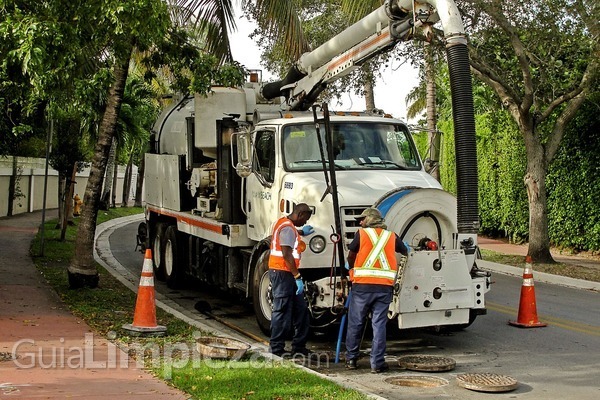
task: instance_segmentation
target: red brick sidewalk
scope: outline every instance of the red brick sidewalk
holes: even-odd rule
[[[81,398],[153,399],[160,398],[185,399],[190,397],[173,388],[137,366],[126,354],[104,338],[93,334],[89,326],[69,312],[53,290],[48,286],[35,267],[29,253],[30,244],[41,221],[41,212],[0,218],[0,397],[27,399],[43,398],[48,399]],[[49,218],[57,216],[52,212]]]
[[[487,238],[479,236],[478,239],[478,244],[480,248],[497,252],[497,253],[526,256],[528,251],[528,244],[512,244],[505,241]],[[558,262],[583,266],[594,268],[600,268],[600,257],[596,256],[575,255],[563,254],[559,251],[555,249],[551,249],[551,253],[554,259]]]

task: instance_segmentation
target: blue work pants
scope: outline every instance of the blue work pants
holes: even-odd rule
[[[381,368],[385,360],[384,357],[386,349],[386,326],[388,319],[387,315],[389,306],[392,300],[392,292],[362,292],[358,290],[353,290],[351,296],[348,308],[348,322],[346,338],[346,360],[356,360],[359,356],[361,339],[368,314],[372,313],[372,326],[373,334],[372,347],[370,357],[371,368],[376,369]]]
[[[285,340],[289,335],[293,326],[292,353],[302,353],[306,351],[306,344],[308,339],[309,327],[309,317],[307,304],[303,294],[296,295],[297,287],[294,278],[290,272],[270,269],[269,276],[271,281],[273,298],[273,306],[271,324],[271,328],[270,347],[271,353],[280,354],[285,352]]]

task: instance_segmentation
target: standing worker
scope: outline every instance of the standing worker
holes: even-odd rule
[[[309,225],[304,226],[301,230],[296,229],[306,224],[312,214],[311,210],[307,204],[301,203],[295,206],[292,213],[286,217],[280,218],[275,224],[273,229],[269,262],[269,276],[272,288],[273,304],[271,323],[270,352],[281,357],[285,352],[285,340],[288,335],[289,329],[293,325],[292,354],[310,355],[306,345],[309,329],[309,323],[308,306],[303,295],[304,289],[304,284],[299,270],[301,255],[306,246],[300,239],[300,235],[311,235],[315,230]]]
[[[350,245],[346,266],[350,271],[350,277],[352,281],[352,291],[348,308],[348,322],[346,340],[346,368],[351,369],[356,369],[359,355],[361,338],[367,315],[372,312],[372,323],[373,337],[370,361],[372,374],[388,371],[389,367],[385,361],[387,312],[393,296],[393,287],[398,269],[395,252],[398,252],[406,256],[410,250],[408,244],[402,241],[397,234],[388,230],[380,212],[375,208],[368,208],[357,218],[361,226]]]

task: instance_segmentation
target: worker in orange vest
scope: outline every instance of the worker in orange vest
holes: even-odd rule
[[[361,227],[348,247],[349,251],[346,266],[349,270],[352,283],[352,291],[348,307],[348,322],[346,340],[346,368],[351,369],[356,369],[359,356],[361,338],[367,316],[371,312],[372,318],[373,339],[370,357],[371,372],[378,373],[387,371],[389,367],[385,361],[387,312],[393,296],[393,288],[398,268],[395,254],[399,252],[407,257],[410,248],[407,243],[402,241],[396,233],[389,231],[380,212],[375,208],[368,208],[357,218]]]
[[[308,306],[303,294],[304,290],[304,284],[299,270],[301,255],[306,246],[299,236],[312,234],[315,230],[309,225],[305,225],[313,213],[306,203],[301,203],[295,206],[291,214],[278,220],[273,229],[269,261],[269,276],[272,288],[273,304],[271,323],[270,352],[281,357],[285,354],[285,340],[288,335],[289,327],[293,326],[292,354],[310,355],[306,346],[309,330],[309,323]],[[304,226],[300,231],[296,228]]]

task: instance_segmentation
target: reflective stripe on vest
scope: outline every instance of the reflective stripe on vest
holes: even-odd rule
[[[297,250],[299,241],[299,235],[293,223],[286,217],[281,217],[276,223],[274,228],[272,237],[270,255],[268,264],[270,269],[282,270],[291,272],[285,262],[279,241],[279,233],[283,227],[288,226],[292,228],[296,235],[292,253],[297,268],[299,267],[300,261],[300,254]]]
[[[366,228],[359,231],[360,239],[360,246],[352,276],[353,282],[367,284],[393,285],[397,272],[397,268],[395,256],[395,238],[394,233],[380,228],[379,234],[375,228]]]
[[[378,238],[377,233],[373,228],[367,228],[363,230],[369,237],[373,246],[372,250],[363,264],[363,268],[369,269],[372,268],[376,261],[379,260],[382,269],[389,270],[390,266],[383,250],[389,239],[391,235],[391,232],[386,230],[382,230],[381,234]]]

